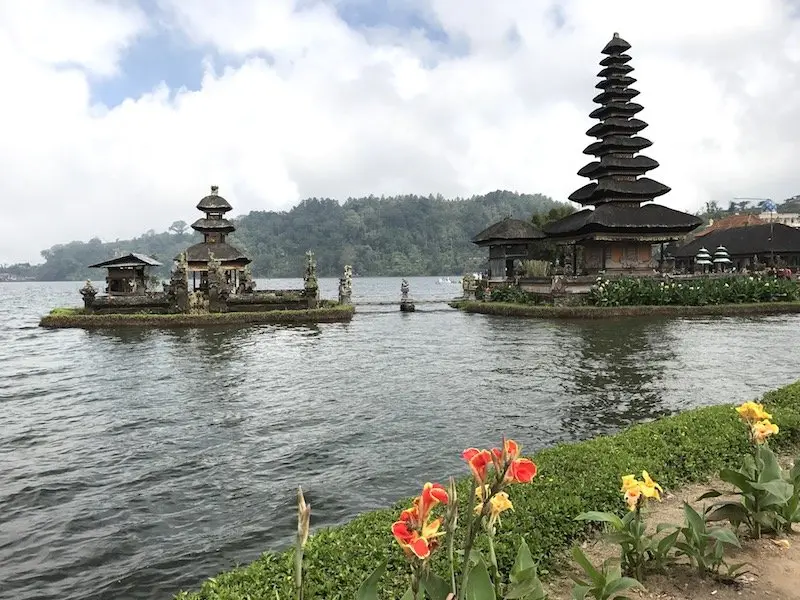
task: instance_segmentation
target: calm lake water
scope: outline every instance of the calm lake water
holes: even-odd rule
[[[354,279],[357,314],[351,323],[301,327],[258,326],[238,329],[81,331],[38,329],[38,318],[54,306],[79,305],[78,283],[0,283],[0,405],[4,418],[0,434],[0,596],[18,600],[53,599],[167,598],[231,566],[253,560],[264,550],[289,542],[295,526],[294,489],[302,483],[313,506],[314,526],[336,524],[415,492],[421,483],[464,472],[458,453],[467,446],[495,444],[505,432],[531,449],[617,430],[628,424],[693,406],[746,400],[799,377],[795,350],[800,347],[800,315],[748,318],[611,320],[604,322],[521,320],[462,314],[443,303],[460,292],[459,285],[437,284],[436,278],[410,278],[412,295],[419,301],[416,314],[398,312],[400,278]],[[336,296],[336,280],[321,280],[324,298]],[[301,285],[298,281],[259,282],[259,288]]]

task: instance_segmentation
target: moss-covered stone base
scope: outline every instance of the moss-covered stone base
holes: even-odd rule
[[[588,319],[645,316],[672,316],[679,317],[702,316],[726,316],[800,313],[800,302],[782,302],[747,304],[730,304],[695,306],[660,305],[656,306],[625,306],[613,307],[533,305],[496,302],[485,302],[465,300],[457,300],[450,303],[451,307],[467,312],[502,316],[540,318],[565,318]]]
[[[72,309],[58,308],[42,318],[39,325],[46,328],[88,328],[147,327],[158,328],[228,326],[259,324],[346,322],[351,320],[355,311],[352,305],[336,305],[316,309],[298,310],[276,310],[260,312],[242,312],[187,314],[151,314],[143,313],[121,314],[88,314],[82,309]]]

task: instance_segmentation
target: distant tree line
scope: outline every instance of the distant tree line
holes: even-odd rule
[[[706,202],[702,210],[696,214],[707,222],[711,219],[718,219],[735,214],[760,214],[768,209],[766,207],[770,200],[766,199],[734,199],[729,201],[726,208],[718,202],[714,200]],[[773,201],[775,208],[778,213],[800,213],[800,195],[781,201]]]
[[[446,199],[440,195],[351,198],[342,203],[326,198],[308,198],[287,212],[255,211],[235,219],[236,231],[229,240],[251,257],[255,277],[298,277],[303,273],[305,251],[315,251],[319,276],[339,276],[345,263],[352,265],[356,273],[363,276],[393,276],[457,274],[484,269],[487,253],[470,242],[474,235],[491,224],[505,217],[531,219],[539,226],[575,210],[571,205],[557,202],[541,194],[522,194],[504,190],[468,198]],[[45,263],[22,268],[30,277],[40,280],[80,280],[101,275],[86,266],[126,252],[137,252],[152,256],[164,264],[157,274],[166,278],[178,252],[203,239],[183,221],[175,221],[163,234],[150,230],[135,239],[104,242],[98,238],[56,245],[41,252]]]

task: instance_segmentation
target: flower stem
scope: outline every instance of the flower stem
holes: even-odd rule
[[[303,566],[303,556],[304,552],[303,547],[298,541],[295,554],[294,569],[294,576],[295,596],[296,600],[303,600],[303,572],[302,574]]]
[[[476,519],[481,519],[479,514],[476,518],[473,514],[475,505],[475,496],[474,489],[470,489],[468,496],[468,507],[466,513],[467,526],[464,549],[461,578],[461,588],[458,592],[458,600],[464,600],[466,596],[466,586],[469,574],[470,558],[475,532]],[[473,484],[470,488],[474,488]]]
[[[493,540],[494,536],[494,528],[490,525],[491,529],[487,532],[488,536],[489,554],[493,573],[492,576],[497,597],[501,597],[500,582],[500,576],[495,551]]]

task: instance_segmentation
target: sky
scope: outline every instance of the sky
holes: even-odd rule
[[[0,263],[41,262],[40,251],[55,244],[95,237],[111,241],[167,229],[173,221],[198,219],[195,203],[215,184],[234,207],[233,216],[256,210],[287,210],[305,197],[350,197],[414,193],[469,196],[499,189],[546,194],[559,201],[587,182],[575,173],[592,159],[584,154],[602,48],[616,31],[630,43],[646,136],[654,145],[644,153],[662,164],[648,175],[673,188],[659,203],[693,212],[712,199],[726,207],[734,196],[781,199],[800,194],[800,0],[674,0],[667,2],[620,0],[183,0],[0,0],[0,64],[5,84],[0,100]]]

